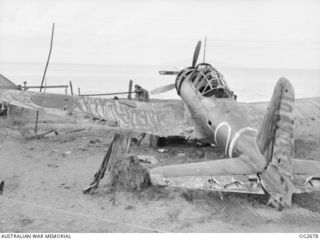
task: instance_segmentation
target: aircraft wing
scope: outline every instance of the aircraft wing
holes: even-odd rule
[[[304,122],[320,119],[320,97],[315,97],[311,98],[305,98],[295,99],[295,108],[294,112],[295,128],[299,128]],[[261,125],[262,121],[267,109],[269,102],[257,102],[255,103],[240,103],[240,106],[246,111],[251,122],[253,127],[259,129]]]
[[[201,138],[192,119],[188,110],[181,100],[155,100],[151,102],[143,102],[124,100],[117,100],[102,98],[95,98],[47,93],[43,93],[27,91],[11,90],[0,90],[0,102],[51,114],[63,116],[72,116],[82,118],[98,120],[105,122],[108,127],[114,127],[127,130],[133,130],[139,132],[144,132],[160,136],[180,136],[193,137],[198,134],[197,138]],[[304,122],[320,118],[320,97],[311,98],[296,99],[295,104],[295,120],[296,128]],[[242,108],[246,111],[253,127],[259,129],[268,106],[268,102],[259,102],[255,103],[239,103]]]
[[[162,100],[150,102],[143,102],[124,100],[117,100],[101,98],[95,98],[57,94],[14,90],[0,90],[0,100],[4,103],[30,109],[37,110],[41,112],[63,116],[70,116],[98,120],[105,122],[108,127],[114,127],[122,129],[148,133],[160,136],[192,136],[194,127],[190,118],[189,112],[185,107],[182,101],[176,100]]]

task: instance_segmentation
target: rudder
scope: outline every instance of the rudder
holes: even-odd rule
[[[275,200],[283,206],[291,206],[291,199],[295,189],[292,182],[293,172],[294,137],[294,121],[293,117],[294,109],[294,101],[295,97],[294,90],[290,82],[284,78],[280,78],[277,83],[274,90],[273,95],[269,104],[268,110],[263,120],[257,139],[257,143],[261,152],[269,163],[265,171],[261,175],[261,181],[264,188],[271,196]]]

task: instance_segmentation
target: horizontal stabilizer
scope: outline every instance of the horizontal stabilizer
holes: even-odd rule
[[[238,158],[225,159],[185,164],[166,166],[153,169],[150,172],[150,180],[153,185],[157,185],[195,189],[199,189],[216,191],[237,192],[260,194],[264,194],[263,190],[256,173],[260,171],[253,166],[244,155]]]
[[[150,175],[160,175],[164,177],[190,176],[210,176],[233,175],[241,175],[254,174],[263,170],[258,168],[248,157],[244,155],[236,158],[221,159],[217,160],[205,161],[193,163],[181,164],[175,165],[171,165],[155,168],[150,171]]]
[[[171,177],[161,178],[160,176],[156,176],[152,175],[150,179],[153,185],[160,185],[170,187],[174,187],[192,189],[211,190],[209,191],[229,192],[249,193],[253,194],[264,194],[264,190],[259,182],[257,175],[237,175],[215,176],[189,176]]]
[[[293,163],[294,173],[297,174],[306,174],[311,175],[320,176],[320,161],[314,160],[310,160],[294,159]]]
[[[320,161],[314,160],[308,160],[294,159],[293,162],[294,171],[293,180],[296,189],[295,193],[311,192],[316,191],[320,191]]]

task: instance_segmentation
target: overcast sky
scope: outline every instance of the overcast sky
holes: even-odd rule
[[[126,0],[0,0],[0,61],[19,62],[45,62],[48,54],[52,21],[56,24],[52,62],[94,64],[140,64],[157,65],[161,64],[178,65],[190,64],[196,41],[207,36],[207,59],[227,67],[305,68],[320,68],[320,1],[316,0],[176,0],[158,0]]]

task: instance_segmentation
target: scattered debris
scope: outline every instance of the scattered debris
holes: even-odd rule
[[[199,158],[204,158],[205,156],[205,152],[201,150],[198,150],[194,152],[194,157]]]
[[[51,134],[52,133],[56,134],[54,135],[58,135],[60,134],[56,131],[58,130],[52,129],[43,133],[38,133],[33,135],[29,137],[26,138],[29,139],[40,139],[46,136],[47,135]]]
[[[166,149],[158,149],[157,151],[161,153],[165,153],[169,151]]]
[[[96,139],[94,140],[90,140],[89,144],[100,144],[101,143],[100,139]]]
[[[221,201],[222,200],[223,201],[224,200],[223,195],[221,191],[219,191],[219,196]]]
[[[79,150],[84,151],[88,150],[84,147],[79,147]]]
[[[1,181],[0,186],[0,195],[2,195],[4,186],[4,181]]]
[[[135,206],[129,205],[127,206],[126,206],[125,210],[134,210],[135,208]]]
[[[49,164],[46,166],[53,168],[58,168],[59,166],[55,164]]]
[[[61,154],[63,155],[61,156],[66,157],[71,154],[71,151],[67,151]]]
[[[185,153],[179,153],[178,152],[177,157],[184,157],[185,155]]]
[[[94,140],[90,140],[88,146],[91,147],[100,147],[101,142],[100,139],[96,139]]]
[[[82,129],[78,129],[65,132],[65,134],[67,134],[81,131],[88,130],[85,128],[80,128]]]
[[[34,222],[34,220],[28,217],[26,217],[20,220],[22,225],[28,225]]]
[[[158,161],[155,157],[146,155],[137,155],[137,159],[142,162],[146,163],[157,164],[158,162]]]

